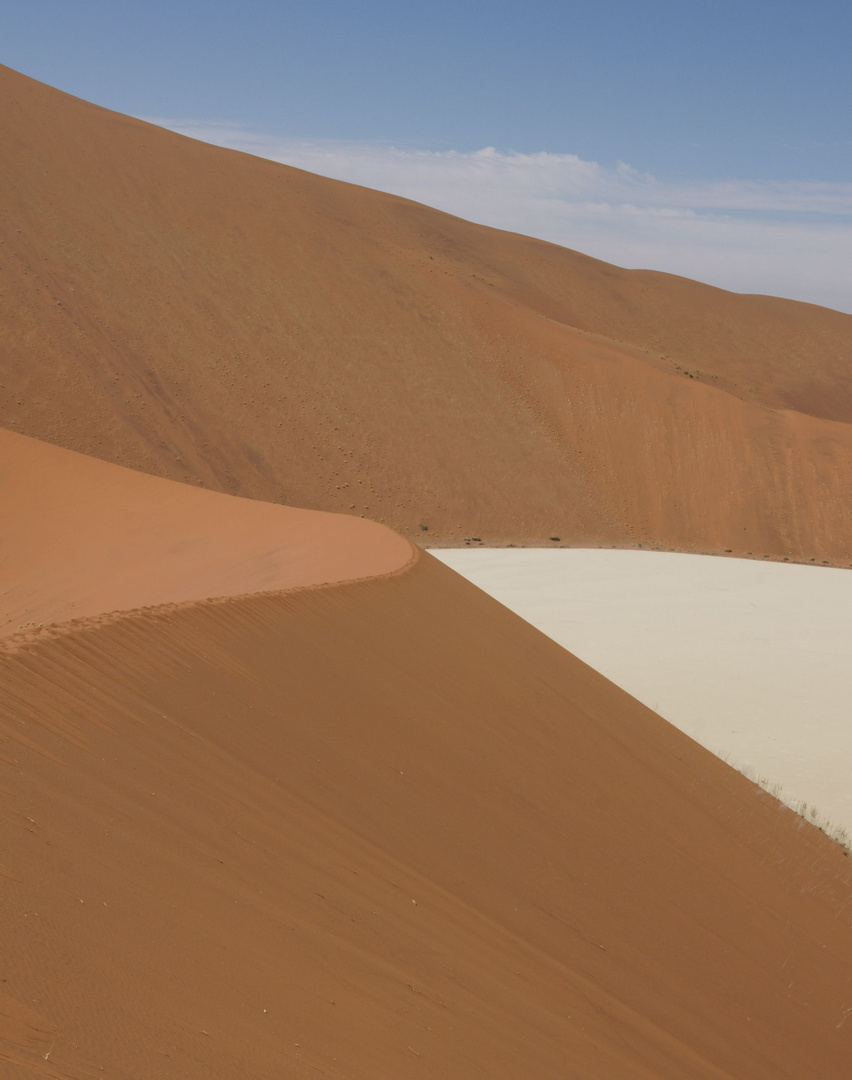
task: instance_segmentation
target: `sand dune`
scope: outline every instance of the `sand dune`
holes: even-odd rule
[[[59,636],[2,656],[2,797],[6,821],[2,869],[5,1018],[0,1057],[21,1075],[226,1078],[241,1075],[545,1078],[846,1078],[852,1058],[852,1029],[845,1024],[852,947],[850,867],[838,847],[570,655],[425,555],[407,572],[371,582],[155,611]]]
[[[411,544],[385,527],[359,518],[296,509],[230,497],[149,476],[0,430],[0,573],[0,637],[68,620],[156,605],[315,585],[391,572],[405,565],[412,556]]]
[[[41,635],[15,634],[0,647],[1,956],[0,1061],[8,1077],[230,1078],[235,1076],[554,1077],[660,1080],[846,1078],[852,1058],[848,973],[852,957],[852,869],[840,849],[663,720],[426,553],[405,564],[410,546],[378,526],[211,496],[224,540],[176,576],[162,533],[196,551],[206,494],[11,437],[4,471],[35,478],[48,460],[63,482],[40,493],[42,520],[73,491],[99,513],[115,547],[69,547],[75,580],[93,581],[102,566],[121,565],[126,542],[152,551],[133,603],[179,588],[171,603],[121,616],[80,618]],[[316,587],[191,602],[207,582],[220,591],[238,519],[249,513],[254,550],[293,550],[301,533],[320,554],[298,568]],[[33,549],[28,571],[59,583],[55,548]],[[63,513],[53,518],[60,552],[78,522]],[[363,578],[321,587],[323,566]],[[146,511],[120,526],[130,499]],[[28,484],[5,488],[27,508]],[[23,531],[34,522],[6,501]],[[376,549],[357,550],[367,530]],[[101,605],[125,595],[103,589]],[[5,520],[4,552],[14,531]]]
[[[469,535],[491,542],[647,546],[848,564],[852,561],[852,381],[847,370],[852,317],[795,302],[736,295],[663,274],[625,271],[551,245],[467,223],[416,204],[202,144],[82,102],[0,68],[5,200],[0,249],[7,303],[0,366],[0,425],[147,472],[274,502],[365,515],[435,543],[457,543]]]
[[[852,560],[852,396],[844,366],[852,319],[819,308],[729,294],[657,274],[628,273],[536,241],[480,228],[403,201],[193,142],[86,104],[0,68],[6,196],[0,241],[6,307],[0,385],[0,539],[0,899],[0,1070],[5,1078],[230,1080],[239,1076],[659,1080],[846,1080],[852,1064],[852,868],[841,849],[626,693],[375,518],[421,539],[659,545],[837,562]]]

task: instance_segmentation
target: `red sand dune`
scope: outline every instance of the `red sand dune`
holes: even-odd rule
[[[301,566],[297,580],[319,582],[323,565],[364,581],[161,606],[121,616],[84,618],[40,635],[15,634],[0,647],[0,801],[4,822],[0,869],[0,1075],[14,1079],[309,1077],[608,1080],[847,1080],[852,1064],[852,869],[840,848],[644,707],[425,553],[402,568],[409,546],[375,526],[258,505],[249,530],[256,552],[306,539],[330,553]],[[249,508],[240,500],[214,497],[221,545],[175,576],[167,543],[197,551],[204,494],[12,437],[1,444],[16,475],[35,479],[51,460],[64,481],[41,494],[42,523],[55,504],[54,544],[29,553],[30,581],[58,582],[57,551],[73,551],[74,579],[94,583],[105,567],[122,565],[128,541],[152,556],[130,593],[105,590],[89,605],[197,597],[206,588],[240,588],[223,556]],[[4,487],[4,552],[33,526],[27,483]],[[141,504],[146,511],[122,526],[120,509]],[[356,550],[365,529],[385,548]],[[113,541],[84,546],[102,525]],[[67,512],[74,490],[89,516]],[[348,562],[338,548],[350,536],[356,548]]]
[[[0,574],[0,638],[45,624],[156,605],[307,586],[392,572],[412,559],[412,544],[384,526],[352,516],[333,515],[235,498],[156,478],[0,430]]]
[[[0,425],[144,471],[264,500],[366,515],[417,537],[423,523],[431,543],[457,543],[470,534],[491,542],[632,545],[852,563],[852,380],[848,368],[852,317],[806,304],[730,293],[660,273],[626,271],[545,243],[473,225],[407,201],[196,142],[80,101],[0,68],[0,136],[5,167],[0,256],[7,301],[0,366]]]

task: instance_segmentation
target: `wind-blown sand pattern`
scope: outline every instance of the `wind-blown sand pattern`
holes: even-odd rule
[[[0,373],[0,426],[145,471],[267,501],[368,516],[433,544],[459,543],[470,535],[494,543],[636,546],[852,564],[852,384],[848,369],[852,317],[805,304],[729,293],[664,274],[626,271],[545,243],[471,224],[416,204],[200,143],[80,101],[0,68],[0,147],[5,165],[0,264],[6,292]]]
[[[377,582],[151,613],[59,637],[3,660],[5,785],[13,814],[4,863],[6,985],[40,1020],[28,1046],[6,1039],[6,1058],[34,1061],[51,1047],[55,1075],[185,1076],[305,1075],[311,1066],[329,1075],[696,1077],[846,1076],[852,1045],[844,1023],[851,949],[848,864],[836,847],[590,670],[425,557],[407,573]]]
[[[12,1078],[301,1076],[640,1078],[846,1078],[852,1057],[848,971],[852,958],[852,869],[840,848],[628,695],[424,552],[407,563],[402,539],[361,581],[154,607],[137,613],[75,620],[36,637],[13,636],[0,654],[0,798],[5,821],[0,876],[3,909],[0,1062]],[[177,491],[188,497],[182,526],[192,538],[198,492],[144,477],[151,486],[150,512],[136,523],[137,542],[158,541],[155,487],[178,528]],[[92,466],[134,486],[136,476],[46,447],[81,475],[81,490]],[[244,503],[220,496],[221,517],[242,515]],[[13,439],[17,454],[42,452],[28,440]],[[369,554],[348,564],[362,578]],[[151,560],[149,590],[164,565]],[[351,524],[324,517],[330,532]],[[92,548],[93,573],[105,553]]]

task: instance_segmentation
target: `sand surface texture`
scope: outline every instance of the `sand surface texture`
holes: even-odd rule
[[[354,517],[301,510],[231,497],[148,476],[5,431],[0,435],[0,638],[36,630],[51,623],[162,604],[309,586],[399,570],[413,556],[412,544],[384,526]]]
[[[852,384],[848,364],[852,317],[805,304],[732,294],[664,274],[626,271],[542,242],[473,225],[413,203],[199,143],[80,101],[0,68],[0,148],[5,168],[0,240],[4,335],[0,359],[0,426],[159,475],[274,502],[365,515],[437,544],[476,536],[490,542],[646,546],[852,564]]]
[[[634,699],[426,553],[401,567],[402,545],[372,562],[362,553],[347,565],[357,582],[155,607],[120,617],[81,619],[39,636],[15,635],[0,652],[0,805],[4,822],[0,855],[0,1072],[11,1079],[306,1077],[666,1080],[846,1080],[852,1063],[849,974],[852,957],[852,869],[840,848]],[[150,496],[132,531],[136,543],[160,548],[163,521],[195,545],[199,492],[144,477]],[[47,448],[67,465],[62,487],[42,493],[42,503],[91,484],[90,462]],[[96,546],[75,555],[75,577],[90,581],[120,553]],[[163,556],[150,562],[145,596],[174,587],[171,563]],[[318,518],[257,506],[265,530],[280,520],[314,530]],[[102,464],[115,501],[123,481],[136,499],[138,477]],[[17,472],[42,451],[28,440],[14,439]],[[243,501],[216,499],[222,519],[247,511]],[[56,580],[55,549],[44,549],[45,581]],[[192,569],[185,563],[180,596],[190,596]],[[199,559],[196,593],[213,571]],[[337,538],[351,523],[322,518]],[[56,543],[71,527],[57,514]]]
[[[852,725],[849,721],[852,691],[852,573],[846,570],[655,552],[560,550],[444,550],[434,552],[439,558],[711,750],[756,775],[783,786],[783,798],[809,804],[852,835]]]

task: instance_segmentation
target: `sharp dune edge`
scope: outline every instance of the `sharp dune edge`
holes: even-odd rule
[[[250,1076],[568,1078],[715,1080],[845,1079],[852,1059],[849,970],[852,963],[852,872],[842,850],[650,711],[424,552],[406,563],[402,539],[380,562],[352,558],[348,573],[380,575],[327,586],[296,589],[102,614],[7,638],[0,652],[0,799],[3,807],[0,1071],[11,1080]],[[12,436],[17,454],[62,458],[65,484],[88,497],[90,533],[114,511],[120,482],[157,487],[177,529],[176,491],[187,495],[183,523],[190,540],[199,493]],[[153,497],[136,542],[158,537]],[[219,496],[220,517],[244,512],[242,501]],[[153,551],[147,588],[155,589],[160,555]],[[351,527],[323,515],[327,530]]]
[[[148,476],[5,431],[0,431],[0,503],[5,509],[0,525],[0,638],[37,632],[40,626],[138,608],[322,584],[392,572],[404,566],[414,554],[410,543],[384,526],[366,520],[239,499]]]
[[[0,426],[155,474],[266,501],[365,515],[415,537],[426,524],[430,544],[453,544],[472,534],[492,543],[607,545],[636,546],[852,564],[852,379],[849,374],[852,316],[789,301],[733,294],[660,273],[626,271],[540,241],[476,226],[413,203],[200,143],[79,101],[3,67],[0,78],[5,200],[0,232],[6,310],[0,372]]]

